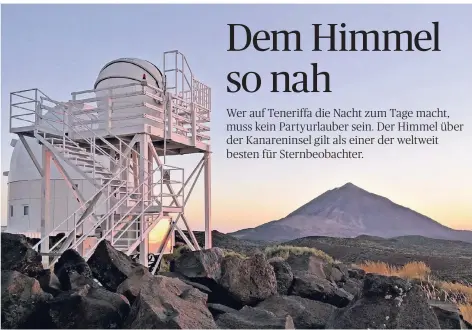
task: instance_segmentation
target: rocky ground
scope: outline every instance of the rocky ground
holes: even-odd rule
[[[267,260],[263,254],[255,252],[245,257],[228,254],[219,248],[183,253],[171,262],[170,271],[153,276],[148,270],[114,248],[106,241],[101,242],[87,263],[73,250],[65,251],[51,271],[42,268],[40,255],[33,250],[24,236],[2,233],[2,273],[1,328],[205,328],[259,329],[296,328],[408,328],[433,329],[472,328],[462,317],[455,305],[429,301],[417,285],[399,278],[368,274],[341,263],[333,263],[313,255],[291,255],[284,259],[278,257]]]
[[[423,261],[431,268],[432,274],[436,279],[446,281],[455,281],[472,284],[472,244],[465,242],[433,239],[420,236],[405,236],[388,239],[366,235],[353,238],[342,238],[318,236],[307,237],[280,243],[243,240],[213,230],[213,245],[219,247],[236,251],[242,253],[252,253],[257,250],[262,250],[268,246],[276,244],[316,248],[347,264],[359,264],[365,261],[379,261],[397,266],[401,266],[411,261]],[[204,233],[196,233],[197,241],[204,243]]]
[[[445,281],[455,281],[472,284],[472,244],[465,242],[433,239],[420,236],[405,236],[388,239],[370,236],[361,236],[354,238],[310,237],[297,239],[283,244],[316,248],[325,252],[333,257],[346,263],[355,263],[359,264],[365,261],[378,261],[385,262],[391,265],[400,266],[412,261],[423,261],[431,268],[433,276],[437,279]]]

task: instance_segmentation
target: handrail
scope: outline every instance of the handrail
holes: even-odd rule
[[[117,136],[112,136],[117,139],[120,144],[120,150],[121,148],[121,144],[125,145],[131,152],[136,154],[140,159],[145,161],[149,164],[153,165],[153,162],[144,158],[140,153],[135,150],[130,146],[123,140]],[[92,130],[86,126],[89,131],[96,137],[112,148],[116,152],[125,159],[128,157],[105,139],[101,136],[98,135]],[[69,124],[66,124],[66,120],[62,120],[63,124],[66,125],[85,140],[90,144],[97,148],[96,144],[95,144],[90,137],[90,141],[71,127]],[[98,147],[98,151],[103,155],[106,156],[117,165],[121,168],[121,161],[114,162],[112,158],[100,147]],[[59,102],[49,99],[50,102],[67,107],[63,102]],[[149,175],[145,165],[143,172]],[[60,118],[52,111],[51,113],[55,116],[60,120]],[[69,138],[67,139],[74,143],[76,142]],[[65,109],[61,109],[64,114],[66,113]],[[54,126],[49,123],[50,126],[57,130]],[[149,190],[149,186],[146,182],[146,185]],[[65,139],[65,134],[63,134],[63,135]],[[84,115],[89,115],[88,113]]]
[[[102,238],[96,242],[96,244],[90,248],[85,257],[88,258],[91,253],[105,237],[115,230],[117,225],[119,224],[119,221],[116,223],[114,223],[113,227],[108,229],[104,234],[103,232]],[[121,234],[116,240],[119,240],[125,231],[129,229],[132,224],[136,222],[136,220],[140,218],[151,206],[153,206],[151,202],[150,204],[143,209],[140,213],[133,218],[128,225],[125,230],[122,231]],[[163,213],[162,208],[162,204],[160,209],[159,216],[162,216]],[[120,220],[120,221],[124,218],[123,216]],[[130,210],[126,213],[129,214]]]
[[[121,168],[121,161],[114,161],[101,147],[97,146],[91,139],[87,138],[75,130],[74,130],[72,126],[68,124],[66,124],[66,120],[63,119],[62,121],[64,125],[73,130],[73,132],[80,136],[90,144],[95,146],[99,152],[103,155],[107,157],[117,165]],[[85,126],[93,135],[95,137],[102,141],[126,160],[126,155],[116,148],[109,142],[86,125]],[[138,152],[130,146],[123,140],[117,136],[113,135],[114,138],[118,140],[120,144],[120,149],[122,144],[123,145],[128,148],[130,152],[134,153],[142,160],[143,160],[149,164],[153,165],[153,162],[146,159]],[[70,103],[59,102],[48,98],[47,100],[52,103],[63,106],[63,107],[67,108]],[[148,172],[145,165],[144,169],[144,173],[148,175]],[[51,113],[55,116],[60,120],[60,118],[52,111]],[[78,102],[72,102],[72,108]],[[65,109],[59,109],[65,114],[66,114]],[[53,125],[50,126],[57,130]],[[68,138],[71,141],[75,143],[72,139]],[[65,137],[65,132],[63,132],[63,136]],[[84,115],[89,115],[88,113]],[[43,97],[40,98],[43,99]]]
[[[59,116],[55,114],[55,110],[60,110],[58,109],[54,109],[48,106],[44,106],[41,104],[44,108],[51,108],[52,111],[47,112],[54,116],[60,121],[56,123],[60,123],[63,124],[63,130],[62,132],[50,123],[55,122],[44,117],[41,112],[40,117],[42,119],[41,123],[46,123],[52,127],[56,131],[62,135],[63,139],[74,144],[74,145],[79,146],[79,144],[69,137],[66,137],[64,129],[66,125],[69,129],[74,129],[70,125],[66,123],[65,117],[65,112],[62,108],[63,113],[63,117],[62,121]],[[95,145],[96,150],[98,150],[100,154],[109,158],[109,154],[100,147]],[[91,145],[96,144],[92,142],[90,138],[89,142],[86,137],[75,131],[74,133],[78,134]],[[119,163],[110,158],[111,161],[117,165]],[[49,101],[53,103],[57,103],[54,101],[49,99]],[[65,148],[65,140],[63,144]],[[96,160],[99,164],[101,163],[97,160]]]
[[[113,178],[108,181],[100,190],[96,192],[93,196],[83,203],[85,205],[91,201],[100,193],[111,184],[115,177],[119,176],[128,168],[122,168],[120,172]],[[70,220],[70,218],[79,213],[84,207],[81,205],[80,207],[58,225],[51,230],[51,232],[53,232],[57,230],[63,225]],[[42,242],[44,242],[45,239],[49,237],[49,235],[46,237],[44,237],[33,246],[33,249],[37,249]],[[116,190],[116,189],[109,195],[111,196]],[[117,188],[118,189],[122,188],[121,187],[121,186]]]
[[[95,208],[98,206],[100,206],[104,203],[111,199],[112,196],[114,196],[114,192],[119,189],[122,188],[125,183],[124,180],[114,191],[110,193],[106,199],[102,200],[99,204],[94,206]],[[89,215],[81,220],[79,218],[79,222],[75,222],[74,220],[74,227],[73,231],[76,231],[78,227],[84,224],[86,220],[91,216],[93,215]],[[65,235],[64,237],[59,240],[54,246],[50,248],[52,250],[58,246],[66,237]],[[75,214],[79,212],[76,212],[73,214],[74,216],[75,219]],[[102,191],[103,190],[98,191],[101,193]],[[94,195],[95,196],[97,196],[98,193]]]
[[[87,233],[88,234],[82,234],[82,235],[74,244],[74,246],[76,246],[84,241],[85,239],[90,233],[95,231],[97,227],[105,221],[108,216],[110,216],[127,198],[127,196],[125,196],[113,206],[111,210],[106,214],[101,217],[98,222],[95,223],[92,227]],[[137,190],[141,188],[147,181],[148,180],[144,180],[143,182],[130,193],[128,194],[133,194]],[[112,230],[114,230],[117,224],[116,222],[113,227],[107,230],[106,234],[103,234],[102,241],[107,234]],[[159,167],[157,167],[153,172],[153,173],[159,169]],[[144,199],[144,196],[141,196],[141,199]]]

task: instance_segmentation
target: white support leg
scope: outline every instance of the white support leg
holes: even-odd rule
[[[151,174],[148,170],[149,152],[148,144],[149,136],[145,134],[140,134],[139,143],[140,148],[139,171],[139,184],[146,183],[142,185],[142,196],[143,200],[142,207],[143,212],[150,201],[150,188],[147,183],[147,176]],[[146,216],[144,213],[139,220],[139,234],[141,238],[141,242],[139,246],[139,259],[140,263],[147,267],[148,265],[148,261],[149,235],[145,233],[146,229]]]
[[[205,201],[205,249],[209,249],[212,247],[211,226],[211,153],[206,151],[205,155],[204,170],[204,179]]]
[[[52,156],[51,152],[48,150],[46,146],[42,146],[42,168],[43,174],[42,178],[41,201],[41,235],[42,239],[46,237],[40,247],[42,253],[49,253],[49,232],[51,228],[50,213],[50,192],[51,188],[50,183],[51,160]],[[49,255],[43,255],[42,259],[43,267],[48,268],[49,266]]]

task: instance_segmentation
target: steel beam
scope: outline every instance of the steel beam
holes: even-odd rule
[[[146,219],[145,210],[147,205],[145,204],[151,202],[150,194],[151,192],[151,188],[146,181],[148,180],[146,173],[149,177],[153,171],[148,172],[149,152],[149,148],[150,138],[148,134],[139,134],[139,144],[140,156],[138,160],[139,168],[139,184],[142,185],[141,193],[142,207],[142,214],[139,220],[139,237],[140,241],[139,250],[139,257],[140,263],[147,267],[148,265],[148,256],[149,242],[148,235],[146,232]]]
[[[204,179],[205,201],[205,249],[209,249],[212,247],[211,218],[211,154],[212,153],[208,152],[204,154],[205,161],[204,164],[205,171],[204,172]]]
[[[27,152],[34,164],[38,171],[42,178],[43,176],[43,170],[40,165],[24,136],[20,134],[18,134],[19,138],[24,146]]]
[[[41,190],[41,237],[45,238],[40,247],[42,253],[49,253],[49,235],[51,221],[50,216],[50,200],[51,182],[50,178],[51,172],[51,162],[52,154],[44,144],[42,147],[42,165],[43,172]],[[45,268],[49,268],[49,256],[46,255],[42,257],[43,267]]]

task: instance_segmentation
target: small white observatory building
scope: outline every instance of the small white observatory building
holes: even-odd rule
[[[209,128],[211,109],[211,89],[196,79],[184,55],[177,51],[164,52],[162,72],[152,62],[131,58],[121,58],[107,63],[100,71],[92,89],[71,93],[70,100],[56,101],[36,88],[10,93],[10,132],[19,136],[10,143],[14,147],[9,170],[3,174],[8,176],[8,222],[6,231],[41,239],[34,247],[43,255],[43,264],[51,266],[66,249],[75,249],[86,259],[91,256],[96,246],[104,239],[110,241],[113,246],[129,255],[138,255],[141,263],[148,265],[149,233],[159,227],[164,233],[158,249],[159,259],[171,247],[176,229],[192,250],[201,249],[184,214],[185,205],[202,171],[204,175],[205,213],[205,248],[211,248],[211,158]],[[166,164],[166,158],[201,153],[202,158],[190,175],[186,176],[183,169]],[[59,241],[50,247],[49,237],[63,234]]]

